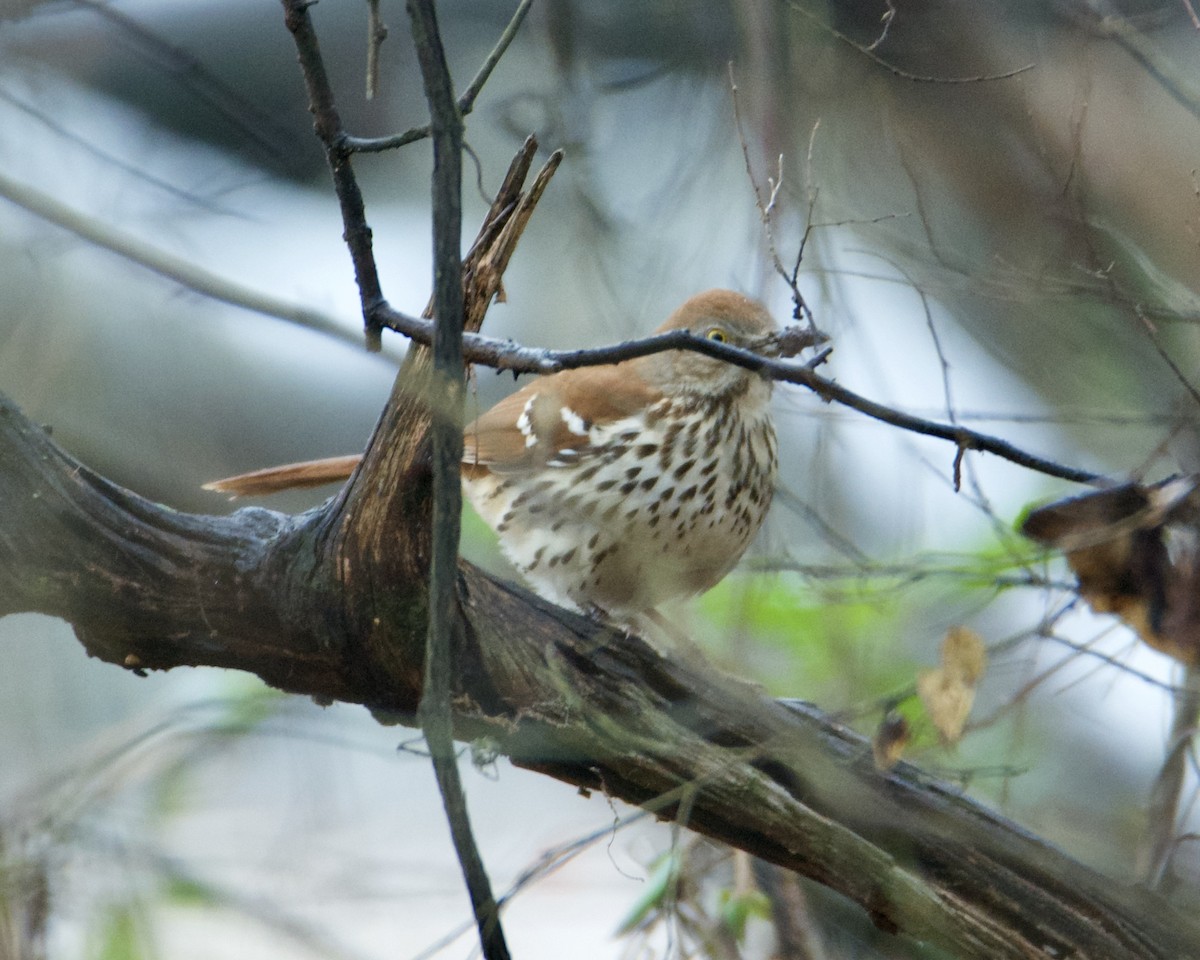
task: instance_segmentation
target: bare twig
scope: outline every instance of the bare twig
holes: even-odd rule
[[[74,0],[75,5],[88,8],[94,13],[114,24],[133,41],[136,49],[158,67],[172,75],[197,98],[234,126],[243,137],[265,156],[285,170],[295,167],[291,146],[293,139],[272,115],[213,74],[203,63],[185,49],[170,43],[123,10],[122,6],[103,0]]]
[[[532,4],[532,0],[521,0],[520,4],[474,78],[458,100],[459,114],[464,117],[472,112],[474,103],[499,61],[514,39]],[[395,149],[428,138],[431,134],[430,125],[411,128],[403,133],[381,138],[363,138],[343,136],[341,144],[349,152],[375,153]]]
[[[820,125],[819,117],[813,124],[810,132],[805,165],[805,192],[807,200],[805,216],[805,228],[799,244],[791,272],[788,279],[790,284],[794,284],[797,280],[800,267],[811,235],[815,225],[813,219],[819,194],[819,190],[813,182],[813,160],[817,135]]]
[[[129,162],[91,142],[88,138],[75,133],[48,113],[6,90],[0,89],[0,100],[31,117],[48,130],[94,158],[173,196],[189,204],[229,217],[245,217],[244,212],[220,204],[210,198],[191,192],[150,173],[142,165]]]
[[[1191,0],[1182,0],[1183,6],[1188,14],[1193,26],[1196,30],[1200,31],[1200,18],[1192,4]]]
[[[1132,306],[1133,311],[1160,358],[1167,366],[1176,380],[1184,389],[1195,403],[1200,407],[1200,391],[1188,378],[1186,374],[1171,356],[1162,343],[1157,330],[1145,313],[1140,304],[1135,302]]]
[[[1116,5],[1106,0],[1093,0],[1084,9],[1090,26],[1120,48],[1144,70],[1173,100],[1196,118],[1200,118],[1200,93],[1190,72],[1181,69],[1164,55],[1160,46],[1149,38],[1130,21]]]
[[[1088,272],[1097,281],[1109,291],[1111,302],[1128,308],[1161,360],[1168,368],[1175,379],[1188,394],[1196,406],[1200,408],[1200,392],[1163,344],[1158,329],[1141,302],[1125,292],[1114,274],[1113,263],[1105,262],[1096,248],[1092,235],[1085,234],[1085,245],[1092,264]]]
[[[378,351],[381,345],[380,328],[372,323],[373,308],[384,300],[373,253],[372,234],[366,219],[364,201],[352,168],[349,153],[344,146],[345,135],[309,12],[309,3],[304,0],[282,0],[285,12],[285,22],[294,39],[309,99],[309,108],[314,117],[314,131],[324,146],[336,193],[339,200],[344,229],[343,237],[350,251],[365,322],[368,349]]]
[[[199,294],[228,304],[315,330],[355,345],[361,342],[358,336],[347,330],[333,315],[272,297],[203,269],[190,260],[175,256],[139,239],[114,229],[110,224],[88,216],[35,189],[0,172],[0,196],[46,221],[52,223],[101,248],[109,251]]]
[[[461,418],[465,390],[462,345],[464,321],[464,273],[461,259],[461,190],[463,125],[440,37],[433,0],[409,0],[407,6],[430,112],[433,144],[434,289],[429,326],[434,357],[429,402],[439,413],[428,426],[432,449],[432,561],[429,567],[428,618],[419,715],[487,960],[508,960],[509,956],[490,883],[473,838],[454,750],[451,698],[451,641],[462,636],[457,593],[457,561],[461,506],[458,472],[462,451]],[[361,192],[350,163],[350,153],[305,0],[283,0],[286,24],[294,36],[319,138],[324,142],[359,287],[370,345],[378,347],[380,310],[388,308],[381,289]],[[513,218],[493,206],[488,223],[503,232]],[[530,150],[521,155],[527,170]]]
[[[868,51],[874,51],[884,43],[897,14],[896,8],[892,0],[885,0],[886,9],[880,20],[883,25],[879,36],[865,48]]]
[[[985,74],[960,77],[944,77],[915,74],[898,67],[882,58],[873,51],[874,43],[869,47],[857,43],[812,12],[806,9],[796,0],[787,0],[787,5],[797,13],[809,20],[841,42],[847,45],[897,77],[910,82],[944,84],[959,84],[995,81],[1008,79],[1033,69],[1036,65],[1031,63],[1011,70],[995,74]]]
[[[368,0],[368,29],[365,97],[368,101],[373,100],[378,91],[380,68],[380,57],[382,45],[388,36],[387,26],[383,23],[380,8],[380,0]]]
[[[729,62],[728,69],[730,90],[734,114],[734,122],[742,151],[747,175],[752,187],[774,269],[789,287],[795,308],[794,316],[797,320],[806,319],[810,326],[814,325],[813,315],[798,287],[798,274],[803,254],[803,241],[797,255],[793,269],[788,271],[782,263],[774,233],[773,216],[778,195],[782,187],[784,175],[783,156],[778,156],[776,177],[768,179],[770,190],[765,199],[754,172],[748,142],[744,130],[733,63]],[[815,198],[810,196],[808,214],[810,219]]]
[[[1184,786],[1188,762],[1195,740],[1200,714],[1200,666],[1187,666],[1181,686],[1174,692],[1174,716],[1165,760],[1153,788],[1147,810],[1146,832],[1139,873],[1143,882],[1152,888],[1161,886],[1176,845],[1180,796]]]
[[[553,874],[604,838],[612,839],[623,828],[645,819],[651,815],[651,811],[640,808],[615,819],[612,823],[552,848],[547,849],[531,864],[523,870],[498,899],[499,905],[502,910],[521,892]],[[431,960],[452,943],[470,930],[470,923],[465,923],[457,926],[414,956],[410,960]]]
[[[1024,468],[1073,482],[1091,484],[1103,483],[1102,475],[1057,463],[1027,452],[1002,439],[955,424],[944,423],[909,414],[868,399],[816,373],[810,365],[770,359],[730,345],[709,340],[685,330],[676,330],[600,348],[557,351],[527,347],[477,334],[464,335],[464,356],[467,361],[517,373],[549,374],[565,369],[608,364],[673,349],[696,351],[764,374],[775,380],[805,386],[826,401],[841,404],[877,420],[908,431],[952,442],[960,449],[991,453]],[[429,321],[398,312],[383,302],[376,306],[377,323],[422,343],[431,343],[432,326]]]
[[[432,408],[441,414],[432,420],[432,552],[429,581],[429,619],[419,714],[457,854],[474,913],[485,960],[508,960],[509,954],[495,897],[472,831],[454,748],[453,712],[451,700],[452,636],[461,634],[457,587],[457,567],[461,517],[462,412],[465,389],[462,345],[464,305],[461,247],[461,197],[463,124],[439,32],[433,0],[408,0],[407,6],[430,113],[434,160],[432,193],[433,219],[434,300],[433,376],[430,388]]]

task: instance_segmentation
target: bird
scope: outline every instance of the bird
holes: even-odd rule
[[[772,500],[778,469],[778,445],[770,408],[772,381],[762,374],[695,351],[670,350],[603,366],[576,368],[538,377],[479,416],[465,428],[462,479],[465,496],[498,537],[503,552],[539,596],[554,603],[617,624],[636,625],[669,602],[701,594],[720,582],[735,566],[760,530]],[[655,332],[687,329],[708,339],[776,358],[817,341],[812,336],[790,346],[765,305],[736,291],[716,289],[686,299]],[[240,495],[311,485],[349,477],[360,457],[350,456],[270,468],[207,484],[207,488]]]

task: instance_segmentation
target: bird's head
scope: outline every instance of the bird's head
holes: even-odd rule
[[[686,329],[701,337],[769,356],[779,356],[781,351],[778,324],[761,303],[739,293],[717,289],[694,296],[681,305],[656,332]],[[646,378],[668,395],[695,394],[722,396],[742,391],[759,376],[754,372],[721,359],[690,350],[672,350],[642,358],[639,363]]]

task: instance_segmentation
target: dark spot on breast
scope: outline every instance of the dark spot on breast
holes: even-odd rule
[[[696,463],[695,458],[686,460],[674,471],[673,475],[676,480],[681,479]]]

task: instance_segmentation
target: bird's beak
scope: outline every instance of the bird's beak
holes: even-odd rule
[[[828,342],[830,337],[813,327],[808,327],[795,324],[763,337],[761,343],[755,346],[755,351],[770,357],[793,357],[806,349]]]

